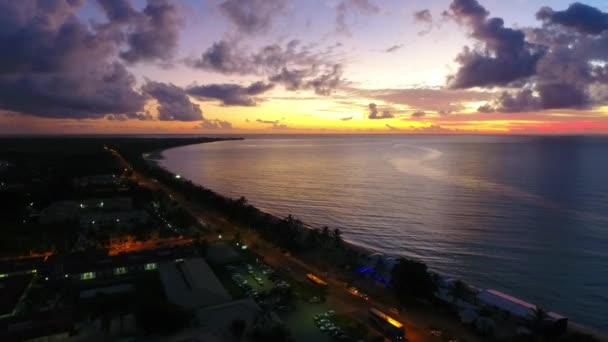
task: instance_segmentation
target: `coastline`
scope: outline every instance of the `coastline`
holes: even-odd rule
[[[596,328],[581,324],[568,318],[568,331],[589,334],[599,339],[599,340],[608,342],[608,333],[602,331]],[[175,175],[175,173],[165,167],[161,166],[159,162],[165,158],[162,155],[163,152],[181,146],[174,146],[174,147],[159,149],[146,153],[146,156],[142,155],[143,159],[152,166],[164,170],[167,174]],[[361,255],[368,256],[375,253],[380,253],[387,257],[398,258],[401,256],[388,254],[380,250],[375,250],[366,246],[362,246],[347,240],[344,240],[344,247]],[[305,232],[311,229],[317,229],[322,227],[317,227],[304,223],[303,223],[301,232]],[[270,216],[275,220],[281,220],[282,218],[262,210],[252,205],[255,208],[266,215]],[[220,196],[227,199],[236,200],[234,198],[218,193],[213,190],[208,189]],[[429,267],[429,270],[442,278],[446,279],[448,278]],[[194,185],[204,187],[206,185],[195,183],[188,179],[183,179]],[[467,285],[477,288],[473,284],[467,283]]]

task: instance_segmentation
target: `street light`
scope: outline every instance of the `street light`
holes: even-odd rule
[[[219,239],[222,239],[222,235],[220,233],[218,236]]]

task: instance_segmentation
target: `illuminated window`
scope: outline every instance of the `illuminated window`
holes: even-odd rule
[[[114,274],[117,275],[126,274],[127,272],[127,268],[125,267],[118,267],[114,269]]]
[[[155,263],[147,263],[146,265],[145,263],[144,269],[147,270],[153,270],[157,269],[157,264]]]
[[[95,272],[85,272],[80,275],[80,280],[88,280],[95,279],[96,275],[95,276]]]

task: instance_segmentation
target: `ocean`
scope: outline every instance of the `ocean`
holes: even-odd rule
[[[342,230],[347,241],[387,254],[412,257],[422,260],[439,273],[458,278],[479,287],[498,289],[566,316],[572,320],[608,332],[608,137],[580,136],[452,136],[345,135],[248,136],[244,141],[229,141],[180,147],[164,151],[160,164],[175,173],[222,194],[233,197],[245,196],[252,204],[275,215],[293,214],[312,227],[325,225]]]

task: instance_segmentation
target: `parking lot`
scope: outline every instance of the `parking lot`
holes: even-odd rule
[[[227,271],[229,272],[233,281],[243,290],[245,294],[252,297],[255,295],[264,291],[272,290],[274,283],[267,277],[274,272],[265,265],[261,265],[249,263],[244,263],[242,264],[235,264],[226,266]]]
[[[310,291],[304,291],[305,287],[317,288],[307,283],[302,283],[270,268],[264,264],[256,263],[237,263],[226,266],[226,270],[229,274],[232,282],[242,290],[245,295],[253,298],[261,305],[269,305],[278,316],[292,332],[297,341],[315,341],[319,342],[330,341],[356,341],[357,339],[341,327],[336,317],[335,311],[326,303],[320,303],[317,296],[310,297]],[[284,300],[284,291],[294,293],[293,300]]]

